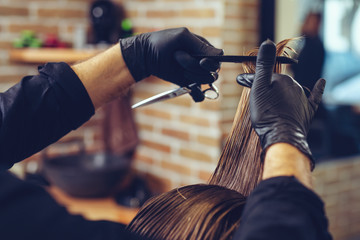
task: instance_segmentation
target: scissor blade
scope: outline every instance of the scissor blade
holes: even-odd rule
[[[132,109],[143,106],[152,104],[158,102],[166,100],[180,96],[191,92],[192,91],[188,88],[186,87],[182,87],[177,89],[167,91],[156,95],[141,101],[133,105],[132,104]]]
[[[257,56],[249,56],[231,55],[194,55],[192,56],[198,59],[208,58],[212,59],[216,61],[223,62],[231,62],[235,63],[250,62],[255,62],[257,58]],[[276,63],[287,64],[296,64],[299,62],[295,59],[294,59],[282,56],[280,56],[276,57]]]

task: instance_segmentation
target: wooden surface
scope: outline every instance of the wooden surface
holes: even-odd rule
[[[93,220],[107,220],[127,224],[131,221],[136,214],[138,209],[129,208],[116,204],[113,198],[97,198],[93,199],[83,198],[75,198],[68,195],[58,188],[56,187],[52,187],[48,189],[48,190],[53,197],[62,205],[65,206],[70,213],[83,215],[86,219]]]
[[[89,50],[85,49],[83,50],[79,50],[64,48],[42,48],[38,49],[32,48],[25,48],[23,49],[12,49],[10,52],[10,60],[14,62],[29,63],[36,64],[40,64],[48,62],[58,62],[62,61],[63,62],[72,63],[84,60],[89,58],[100,52],[102,50]]]

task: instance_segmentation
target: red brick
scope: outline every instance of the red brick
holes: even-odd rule
[[[141,109],[141,112],[146,115],[159,118],[167,120],[171,120],[172,118],[171,114],[169,112],[158,110],[153,109],[149,109],[143,108],[145,109]]]
[[[205,118],[201,117],[199,117],[191,115],[181,115],[180,118],[181,121],[187,123],[195,125],[207,127],[210,126],[209,120]]]
[[[143,130],[149,131],[153,131],[154,130],[154,126],[149,124],[139,123],[137,123],[137,125],[138,129]]]
[[[185,175],[190,176],[191,174],[191,170],[190,168],[180,164],[172,163],[167,161],[163,161],[162,160],[161,165],[164,169],[166,169]]]
[[[15,2],[18,3],[23,3],[24,5],[29,3],[29,0],[12,0],[8,2],[15,3]],[[49,0],[35,0],[38,2],[49,2]],[[50,0],[53,1],[55,0]]]
[[[28,8],[20,7],[16,7],[0,6],[0,16],[27,16],[29,15],[29,11]]]
[[[9,26],[9,31],[11,32],[18,33],[24,30],[31,30],[37,33],[52,33],[57,34],[58,32],[58,26],[56,25],[51,26],[40,24],[35,24],[25,23],[19,24],[11,23]]]
[[[180,149],[180,155],[185,157],[193,159],[198,160],[205,162],[212,162],[211,156],[210,156],[203,152],[199,151],[192,150],[188,149]]]
[[[218,27],[205,27],[201,29],[201,35],[207,37],[221,37],[222,32],[222,28]]]
[[[143,155],[139,153],[137,153],[134,158],[134,160],[135,158],[137,162],[138,161],[152,165],[153,163],[154,165],[154,159],[148,156]]]
[[[150,10],[146,12],[146,17],[151,18],[172,18],[177,16],[180,14],[176,11],[173,11],[169,10],[165,11],[157,10]]]
[[[201,135],[200,134],[197,138],[198,141],[203,144],[214,147],[220,147],[220,139],[215,138]]]
[[[1,41],[0,39],[0,48],[3,49],[11,49],[12,47],[12,42],[5,41]],[[0,27],[0,33],[2,30],[0,25]]]
[[[142,140],[141,143],[143,145],[150,148],[161,151],[161,152],[170,153],[171,151],[171,150],[170,146],[163,144],[149,141],[145,140]]]
[[[139,16],[139,11],[135,10],[126,10],[126,17],[131,18],[131,19],[135,18]]]
[[[211,18],[215,17],[215,10],[213,9],[209,9],[203,8],[201,9],[186,9],[181,12],[181,16],[183,17],[196,18]]]
[[[159,30],[160,29],[156,29],[152,27],[139,26],[135,26],[134,29],[134,33],[138,34],[143,33],[151,32]]]
[[[179,97],[171,99],[172,100],[167,100],[166,103],[177,105],[185,107],[191,107],[192,103],[193,105],[193,101],[191,97],[191,95],[190,97],[187,93],[186,95]]]
[[[14,84],[20,81],[24,76],[22,75],[0,75],[0,83],[8,83],[12,84],[12,83]]]
[[[49,17],[56,18],[54,17],[61,18],[82,18],[87,17],[87,12],[83,10],[69,9],[52,9],[42,8],[38,10],[38,16],[41,17]]]
[[[209,110],[213,110],[216,111],[220,110],[220,101],[218,100],[206,100],[200,103],[199,104],[201,109]]]
[[[188,132],[181,131],[170,129],[165,128],[163,129],[162,130],[162,134],[179,139],[188,141],[189,139],[190,141],[190,136]]]

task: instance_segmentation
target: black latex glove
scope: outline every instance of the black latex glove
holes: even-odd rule
[[[308,98],[302,87],[291,77],[287,75],[273,73],[275,61],[276,48],[274,43],[268,40],[263,43],[260,47],[256,64],[256,70],[255,74],[242,74],[237,77],[237,82],[244,86],[251,87],[250,98],[250,109],[252,125],[259,136],[263,150],[263,156],[269,146],[276,143],[283,142],[288,143],[296,147],[310,159],[312,163],[311,169],[314,169],[314,161],[306,139],[310,124],[321,100],[326,83],[324,79],[319,79],[316,83]]]
[[[223,51],[214,47],[203,38],[192,33],[187,28],[176,28],[142,34],[119,40],[120,45],[123,57],[135,81],[139,81],[151,75],[157,76],[162,79],[176,84],[182,87],[187,86],[193,83],[205,84],[214,82],[217,78],[216,70],[220,68],[220,63],[206,58],[200,65],[199,60],[190,55],[222,55]],[[192,89],[192,95],[195,101],[202,101],[204,97],[199,87]]]

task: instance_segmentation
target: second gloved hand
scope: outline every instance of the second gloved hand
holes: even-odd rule
[[[270,41],[265,41],[260,47],[256,65],[256,70],[255,75],[249,74],[238,75],[237,79],[238,83],[251,88],[250,97],[250,108],[252,125],[260,138],[261,144],[265,153],[268,147],[273,144],[283,142],[288,143],[296,147],[308,157],[309,157],[312,163],[311,168],[314,169],[314,163],[311,152],[306,139],[310,124],[321,100],[325,85],[325,79],[319,79],[315,85],[309,97],[306,96],[302,88],[294,79],[287,75],[273,73],[275,61],[276,48],[274,43]]]
[[[190,56],[192,55],[222,55],[223,51],[214,47],[203,38],[192,33],[185,28],[177,28],[154,32],[146,33],[119,40],[123,57],[135,81],[139,81],[151,75],[157,76],[162,79],[176,84],[180,86],[187,86],[193,83],[205,84],[214,82],[217,78],[217,74],[213,74],[221,65],[217,62],[211,62],[207,61],[207,64],[200,65],[199,60]]]

